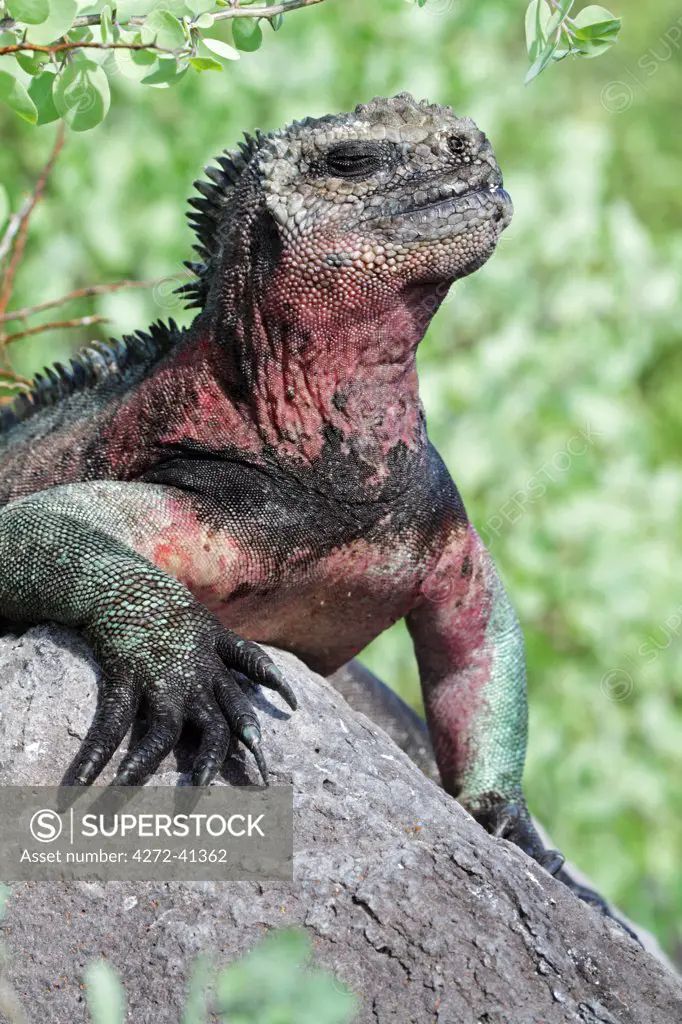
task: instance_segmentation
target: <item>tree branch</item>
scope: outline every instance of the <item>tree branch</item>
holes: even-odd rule
[[[29,389],[33,386],[31,379],[17,373],[10,369],[0,369],[0,387],[9,388],[13,387],[20,388]]]
[[[43,45],[26,42],[0,47],[0,56],[27,51],[42,53],[52,55],[56,53],[82,49],[115,50],[123,49],[128,50],[149,50],[157,52],[176,55],[182,52],[182,49],[174,50],[160,47],[153,43],[109,43],[89,41],[67,42]]]
[[[95,295],[114,292],[126,288],[148,288],[156,285],[158,281],[146,281],[124,280],[125,281],[83,287],[72,291],[55,299],[49,300],[39,304],[0,314],[0,324],[5,322],[23,320],[40,312],[63,305],[71,301]]]
[[[271,19],[281,14],[285,14],[297,9],[308,7],[325,2],[325,0],[287,0],[269,5],[260,5],[244,8],[239,5],[239,0],[233,0],[234,6],[218,12],[211,12],[214,21],[222,21],[242,17]],[[68,47],[62,45],[61,49],[78,47],[105,48],[154,49],[154,44],[138,44],[134,45],[120,44],[96,44],[78,43]],[[0,48],[0,56],[22,49],[27,49],[39,52],[56,52],[56,47],[44,47],[24,43]],[[101,21],[101,14],[90,14],[77,17],[73,20],[71,28],[78,28],[99,25]],[[139,26],[145,24],[146,16],[132,15],[124,20],[121,24]],[[17,21],[4,21],[3,28],[10,29],[16,27]]]
[[[281,14],[285,14],[293,10],[311,6],[324,2],[326,0],[288,0],[288,1],[265,6],[253,7],[244,9],[237,6],[220,12],[213,15],[215,21],[219,21],[239,17],[259,17],[269,19]]]
[[[17,214],[11,216],[6,230],[0,242],[0,263],[6,257],[10,250],[13,240],[17,233],[22,222],[24,216],[31,204],[31,197],[29,196],[24,201],[20,209]]]
[[[39,325],[9,334],[0,334],[0,346],[6,346],[19,339],[31,336],[51,330],[73,328],[108,322],[107,318],[97,315],[93,315],[68,320],[58,321],[54,321]]]
[[[34,189],[15,216],[10,218],[10,222],[0,245],[0,261],[11,251],[10,261],[0,291],[0,314],[4,313],[11,297],[14,279],[23,253],[29,221],[34,208],[40,200],[48,178],[64,144],[65,127],[63,123],[59,126],[51,154],[40,175]]]

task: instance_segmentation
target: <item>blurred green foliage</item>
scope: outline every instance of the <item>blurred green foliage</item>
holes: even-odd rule
[[[217,971],[207,958],[198,958],[188,988],[188,996],[181,1024],[208,1024],[210,1003],[210,1019],[224,1021],[230,1024],[349,1024],[356,1008],[356,1001],[345,985],[327,971],[309,966],[312,949],[309,938],[300,930],[279,930],[267,936],[248,954]],[[117,973],[105,959],[91,964],[86,973],[88,1005],[93,1024],[122,1024],[126,1019],[125,992]]]
[[[324,2],[320,0],[263,0],[171,0],[159,4],[152,0],[121,0],[113,6],[97,0],[0,0],[0,58],[6,57],[0,70],[0,100],[30,124],[44,125],[61,117],[73,131],[87,131],[103,122],[110,105],[110,78],[122,74],[141,84],[159,89],[177,84],[191,68],[198,72],[222,72],[240,53],[259,50],[263,42],[262,23],[277,31],[292,11]],[[570,56],[600,56],[614,44],[622,23],[601,5],[588,5],[575,14],[575,0],[530,0],[525,15],[526,43],[531,64],[525,80],[530,82],[552,63]],[[421,8],[431,4],[430,13],[434,14],[433,0],[407,0]],[[446,6],[439,13],[445,13],[451,0],[434,0]]]
[[[198,957],[194,963],[188,984],[181,1024],[208,1024],[209,1019],[227,1024],[348,1024],[356,1018],[357,1000],[345,984],[330,972],[311,963],[313,948],[310,938],[301,929],[277,929],[266,935],[249,953],[219,968],[206,954]],[[116,969],[104,957],[90,962],[85,971],[85,984],[89,1017],[93,1024],[123,1024],[127,1019],[125,988]],[[3,976],[8,954],[0,941],[0,1003],[3,1020],[10,1024],[26,1024],[27,1019],[16,992]],[[10,899],[10,888],[0,882],[0,922],[4,919]]]
[[[523,8],[506,0],[429,0],[423,8],[390,0],[343,0],[290,16],[278,34],[268,33],[263,51],[217,75],[188,76],[171,90],[143,90],[122,76],[114,80],[112,110],[102,127],[70,138],[34,220],[13,306],[36,303],[82,285],[127,278],[181,277],[192,239],[181,215],[194,178],[205,163],[246,129],[275,127],[295,117],[321,114],[404,89],[472,115],[493,141],[517,213],[494,258],[481,272],[455,286],[421,349],[421,372],[430,430],[503,574],[525,630],[529,657],[531,733],[526,781],[531,808],[549,828],[555,842],[636,919],[655,930],[670,950],[682,943],[682,522],[682,348],[682,265],[679,98],[682,87],[682,16],[674,0],[645,5],[635,0],[612,0],[624,26],[617,46],[598,61],[564,61],[530,88],[524,88]],[[49,151],[55,126],[34,129],[4,110],[0,114],[0,174],[15,209]],[[166,288],[106,295],[62,310],[64,315],[109,315],[117,335],[161,316],[184,317],[170,292]],[[366,660],[417,706],[418,683],[406,633],[398,626],[371,645]],[[16,345],[14,367],[26,375],[95,335],[89,332],[39,336]]]

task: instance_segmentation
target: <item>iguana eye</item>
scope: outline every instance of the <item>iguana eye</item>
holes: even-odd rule
[[[331,174],[341,177],[367,177],[378,172],[385,163],[385,153],[378,147],[371,143],[355,142],[341,143],[329,150],[326,156],[327,169]]]
[[[448,149],[456,156],[463,156],[468,151],[469,145],[468,139],[461,135],[450,135],[447,140]]]

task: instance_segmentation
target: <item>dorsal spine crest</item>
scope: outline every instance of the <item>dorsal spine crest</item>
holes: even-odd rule
[[[0,433],[5,432],[45,408],[55,405],[76,393],[81,392],[104,380],[114,380],[131,367],[156,361],[168,352],[181,338],[182,333],[174,321],[170,320],[167,326],[160,321],[152,325],[147,332],[138,331],[121,339],[111,339],[107,342],[93,341],[78,352],[70,361],[69,368],[59,361],[35,375],[31,389],[21,394],[11,403],[0,409]]]

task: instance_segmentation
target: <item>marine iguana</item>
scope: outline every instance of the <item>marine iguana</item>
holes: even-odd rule
[[[185,722],[201,730],[192,781],[208,785],[220,769],[232,737],[244,742],[268,778],[257,717],[234,673],[275,689],[293,709],[296,697],[258,642],[291,650],[321,674],[331,675],[397,619],[405,618],[415,646],[431,738],[443,784],[489,831],[512,840],[554,874],[563,856],[544,847],[530,819],[521,785],[527,737],[526,674],[522,633],[490,556],[470,523],[459,493],[427,435],[415,364],[416,349],[450,285],[485,264],[513,213],[491,145],[471,119],[405,94],[360,105],[353,112],[304,120],[265,136],[259,132],[209,167],[191,204],[199,257],[184,295],[198,312],[189,329],[157,324],[148,332],[91,347],[70,363],[49,368],[3,417],[0,483],[0,615],[12,624],[53,620],[82,631],[105,674],[93,724],[63,780],[65,785],[90,785],[113,756],[142,705],[148,713],[148,731],[120,761],[115,784],[141,784],[175,745]]]

